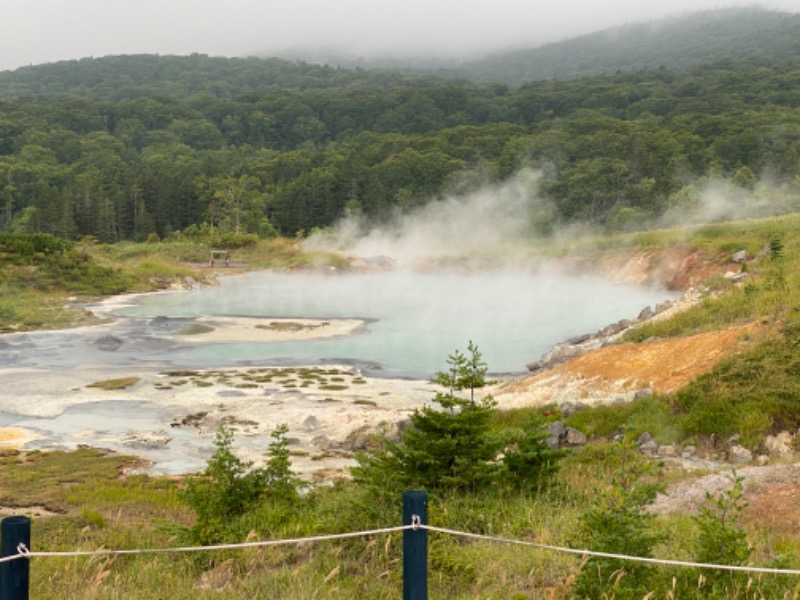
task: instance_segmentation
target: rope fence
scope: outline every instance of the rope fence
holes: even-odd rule
[[[2,520],[2,555],[0,559],[0,598],[11,600],[27,600],[29,559],[61,557],[105,556],[220,551],[273,546],[306,544],[403,532],[404,578],[404,600],[427,598],[427,532],[479,541],[527,547],[539,550],[576,555],[677,567],[794,576],[800,575],[800,569],[786,569],[741,565],[716,564],[635,556],[559,546],[430,526],[427,522],[427,495],[423,492],[406,492],[404,496],[403,525],[369,530],[305,537],[202,546],[168,547],[144,549],[101,549],[90,551],[30,551],[30,520],[26,517],[9,517]],[[21,567],[15,569],[14,562],[20,563]]]
[[[249,548],[311,543],[334,540],[371,536],[410,530],[425,530],[436,533],[481,541],[528,547],[535,549],[564,553],[588,557],[595,557],[668,566],[673,566],[783,575],[800,575],[800,569],[785,569],[740,565],[729,565],[644,557],[543,544],[539,543],[418,524],[408,525],[353,532],[297,538],[202,546],[170,547],[143,549],[121,549],[117,550],[101,549],[90,551],[31,551],[23,544],[17,545],[17,553],[0,558],[0,563],[10,562],[18,559],[128,555],[232,550]]]

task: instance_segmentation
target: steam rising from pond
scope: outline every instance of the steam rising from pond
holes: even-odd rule
[[[394,259],[401,268],[421,259],[431,259],[445,256],[496,255],[507,252],[532,237],[537,225],[551,218],[555,212],[551,204],[535,192],[541,177],[538,171],[524,170],[498,186],[484,187],[463,195],[451,195],[429,203],[411,212],[398,213],[389,222],[379,225],[369,225],[361,215],[353,214],[335,224],[330,231],[313,235],[306,241],[307,247],[345,251],[350,254],[363,257],[385,256]]]

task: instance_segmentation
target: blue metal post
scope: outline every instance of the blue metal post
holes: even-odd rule
[[[427,573],[427,543],[428,533],[426,529],[405,529],[403,533],[403,600],[427,600],[428,596]],[[423,491],[405,491],[403,497],[403,525],[428,525],[428,494]]]
[[[0,600],[29,600],[29,571],[30,567],[28,558],[21,558],[0,563]],[[26,548],[30,549],[30,518],[23,516],[13,516],[4,518],[0,524],[0,557],[6,557],[18,554],[17,548],[20,543],[24,544]]]

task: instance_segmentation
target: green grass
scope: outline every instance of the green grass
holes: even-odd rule
[[[779,264],[763,255],[748,264],[748,284],[739,288],[722,281],[711,282],[716,295],[670,320],[637,330],[629,340],[674,336],[758,321],[766,326],[764,335],[751,340],[750,350],[721,362],[716,368],[668,398],[656,396],[625,404],[587,408],[564,420],[596,439],[564,459],[557,486],[539,495],[486,490],[469,496],[431,497],[430,522],[443,527],[561,546],[574,544],[579,517],[612,483],[615,471],[645,459],[636,453],[620,452],[617,444],[602,441],[621,433],[629,441],[647,430],[660,444],[693,442],[704,436],[739,434],[744,444],[756,449],[767,432],[800,427],[800,241],[794,234],[800,224],[799,216],[680,230],[646,232],[594,241],[582,247],[586,253],[659,247],[664,244],[689,243],[716,261],[741,248],[754,256],[776,236],[784,242],[784,260]],[[214,553],[92,558],[37,559],[32,561],[32,597],[50,599],[275,597],[288,598],[395,598],[401,595],[401,534],[354,540]],[[133,459],[90,450],[72,452],[6,452],[0,455],[0,503],[23,515],[27,506],[42,506],[58,514],[33,519],[33,548],[40,550],[165,547],[178,543],[164,523],[192,524],[193,516],[179,500],[180,480],[121,474],[136,463]],[[570,598],[569,584],[580,570],[580,558],[529,548],[433,535],[429,535],[431,597],[449,598]],[[382,503],[350,481],[314,488],[293,511],[281,512],[267,504],[247,517],[253,538],[297,537],[396,525],[400,520],[401,498]],[[0,327],[38,327],[61,322],[62,317],[41,308],[34,309],[59,270],[38,277],[31,269],[16,267],[1,278]],[[343,389],[360,379],[334,369],[285,369],[250,373],[247,379],[220,372],[173,373],[166,376],[200,385],[256,385],[274,378],[288,384],[326,380],[319,389]],[[200,259],[201,251],[170,244],[145,244],[118,248],[92,247],[89,251],[103,268],[129,260],[155,271],[154,286],[180,274],[160,261]],[[800,567],[800,534],[790,531],[772,537],[757,523],[749,525],[756,563],[769,564],[780,553],[783,567]],[[691,558],[696,527],[686,515],[657,518],[655,527],[666,536],[655,554],[666,558]],[[293,240],[279,240],[236,251],[235,257],[255,266],[312,263],[318,258],[304,256]],[[780,597],[798,584],[756,575],[751,596]],[[495,429],[525,420],[531,409],[518,409],[495,414]],[[118,280],[111,270],[97,269],[86,276],[99,278],[95,290]],[[659,597],[665,597],[673,575],[686,578],[686,571],[662,570]],[[682,472],[660,469],[650,477],[665,481],[687,476]],[[563,418],[559,413],[544,411],[544,419]]]
[[[216,598],[220,597],[343,598],[396,598],[402,594],[402,534],[396,533],[354,539],[235,551],[84,558],[38,558],[31,561],[32,597],[46,600],[60,598]],[[33,519],[32,548],[42,551],[173,547],[176,543],[164,521],[190,525],[193,516],[179,500],[180,481],[141,475],[120,477],[121,470],[132,460],[94,451],[4,454],[0,466],[0,490],[8,490],[3,501],[7,506],[11,494],[62,513]],[[620,453],[616,444],[591,445],[566,458],[555,488],[540,494],[512,494],[489,490],[469,495],[430,496],[429,519],[435,526],[569,548],[575,539],[579,516],[592,504],[595,496],[612,486],[614,472],[643,459],[635,453]],[[429,534],[429,585],[431,597],[462,598],[490,598],[569,597],[569,583],[580,567],[580,557],[533,548]],[[392,526],[400,522],[401,498],[377,504],[369,492],[345,480],[335,485],[315,488],[289,511],[265,504],[247,515],[250,539],[280,539]],[[695,526],[685,515],[658,518],[655,525],[667,538],[656,550],[657,557],[690,559]],[[770,538],[753,533],[751,539],[761,562],[775,553]],[[797,583],[784,581],[783,587],[756,577],[755,586],[772,585],[766,598]],[[781,539],[779,549],[786,554],[798,549],[799,540]],[[668,588],[673,572],[663,568],[661,582]],[[797,568],[798,558],[790,558],[784,566]],[[647,476],[657,480],[666,476],[657,470]]]

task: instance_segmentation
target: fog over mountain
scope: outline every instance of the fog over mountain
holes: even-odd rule
[[[3,34],[0,38],[0,71],[33,64],[113,54],[189,54],[194,52],[224,56],[279,56],[293,58],[312,58],[323,53],[366,58],[381,57],[410,58],[433,57],[443,62],[474,59],[493,52],[532,47],[621,24],[650,20],[684,12],[751,4],[726,0],[672,0],[667,3],[644,3],[637,0],[611,0],[602,4],[585,0],[563,0],[557,3],[537,3],[520,0],[411,0],[377,3],[364,0],[341,0],[334,3],[317,0],[279,0],[267,3],[255,0],[231,0],[224,2],[209,0],[142,0],[138,2],[110,2],[106,0],[11,0],[4,4]],[[799,12],[798,0],[767,0],[760,4],[767,8]]]

